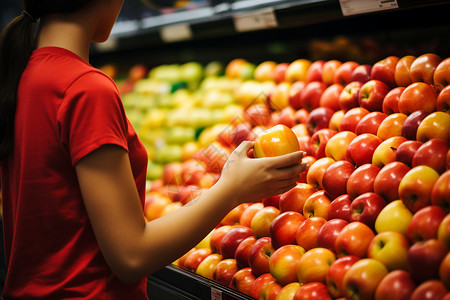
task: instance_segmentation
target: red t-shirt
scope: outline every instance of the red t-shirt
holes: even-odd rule
[[[128,150],[133,173],[143,206],[145,189],[146,169],[148,160],[146,151],[126,117],[118,91],[113,81],[107,76],[70,51],[55,47],[45,47],[34,51],[22,76],[18,90],[18,99],[15,123],[15,135],[14,150],[1,169],[1,183],[3,198],[5,254],[8,270],[4,293],[5,299],[32,299],[36,298],[55,299],[147,299],[145,278],[135,284],[125,284],[115,277],[102,256],[84,206],[74,166],[81,158],[105,144],[114,144]]]

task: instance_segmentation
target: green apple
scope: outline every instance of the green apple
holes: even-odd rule
[[[406,236],[406,232],[413,215],[409,209],[405,205],[402,200],[394,200],[386,205],[380,212],[376,219],[375,224],[375,229],[377,233],[386,232],[390,231],[397,232],[405,236]]]
[[[405,236],[397,232],[386,231],[378,234],[373,238],[368,248],[368,257],[375,259],[382,263],[390,271],[398,269],[408,270],[407,254],[409,247],[409,243]]]

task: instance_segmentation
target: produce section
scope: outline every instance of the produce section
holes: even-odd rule
[[[192,62],[181,65],[163,65],[142,73],[138,79],[130,81],[132,71],[143,66],[135,66],[126,80],[118,81],[127,111],[148,148],[151,161],[149,169],[159,167],[160,173],[149,172],[149,187],[145,208],[146,219],[151,220],[181,207],[212,185],[219,176],[224,162],[242,140],[255,140],[254,153],[248,153],[251,158],[275,155],[300,149],[306,153],[304,160],[311,165],[301,176],[295,188],[281,195],[238,206],[199,244],[150,281],[155,282],[185,273],[198,285],[202,283],[210,291],[235,299],[257,298],[264,299],[309,299],[313,293],[322,295],[320,299],[386,299],[386,294],[423,300],[427,292],[440,300],[450,289],[449,275],[450,133],[449,97],[450,59],[430,52],[417,56],[389,56],[373,64],[361,64],[355,61],[297,59],[289,63],[266,61],[256,64],[237,57],[225,65],[215,62],[204,65]],[[177,155],[162,158],[158,151],[168,154],[168,147],[178,147]],[[179,137],[170,130],[181,126]]]

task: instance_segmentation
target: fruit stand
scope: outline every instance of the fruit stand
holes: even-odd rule
[[[195,247],[172,264],[148,278],[150,299],[312,299],[312,294],[324,299],[399,299],[450,299],[450,52],[449,1],[354,1],[258,1],[217,2],[192,10],[175,10],[170,14],[119,23],[108,44],[92,48],[92,62],[116,79],[128,116],[149,152],[148,191],[144,213],[149,222],[186,204],[215,183],[228,156],[244,140],[257,140],[268,132],[285,142],[282,148],[302,149],[309,167],[301,175],[296,187],[286,193],[236,207]],[[257,144],[251,157],[271,156],[274,150]]]

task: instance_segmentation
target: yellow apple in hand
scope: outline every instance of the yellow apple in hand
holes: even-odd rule
[[[405,206],[402,200],[396,200],[387,204],[380,212],[376,219],[375,224],[375,229],[377,233],[386,232],[391,231],[399,233],[406,236],[406,232],[409,224],[412,218],[412,214],[410,210]]]

